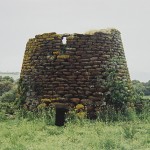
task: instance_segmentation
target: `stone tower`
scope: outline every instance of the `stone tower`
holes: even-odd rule
[[[113,69],[117,72],[117,76],[118,80],[124,80],[125,82],[130,84],[130,78],[125,57],[123,46],[119,30],[113,29],[105,29],[107,30],[102,30],[84,34],[58,34],[54,32],[50,33],[45,33],[40,35],[36,35],[35,38],[30,39],[27,43],[21,72],[20,81],[20,87],[19,92],[23,98],[21,103],[30,110],[37,107],[41,104],[52,105],[63,104],[61,105],[72,107],[78,104],[89,105],[94,104],[98,108],[107,103],[105,101],[104,94],[110,90],[106,87],[108,80],[109,70]],[[126,90],[129,91],[130,86],[126,86]],[[62,42],[66,40],[66,42]]]

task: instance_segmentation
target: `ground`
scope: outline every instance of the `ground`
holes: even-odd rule
[[[139,120],[128,122],[116,122],[106,123],[98,121],[93,121],[85,120],[72,123],[68,123],[63,127],[59,127],[52,125],[47,125],[44,121],[40,120],[35,120],[29,121],[26,119],[17,120],[19,119],[12,120],[6,120],[0,122],[0,130],[1,128],[0,137],[0,150],[150,150],[150,131],[149,122],[145,120],[146,121],[137,121]]]

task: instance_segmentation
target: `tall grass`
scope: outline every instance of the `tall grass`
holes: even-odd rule
[[[49,110],[49,112],[41,111],[38,115],[34,113],[21,111],[17,115],[14,119],[7,119],[2,118],[0,122],[0,130],[1,128],[0,137],[0,150],[137,150],[150,150],[150,135],[149,120],[146,116],[142,121],[137,115],[135,119],[115,121],[103,121],[99,119],[97,120],[78,119],[77,117],[71,115],[72,119],[67,118],[68,122],[62,127],[58,127],[54,125],[55,119],[54,114],[55,116],[54,110]]]

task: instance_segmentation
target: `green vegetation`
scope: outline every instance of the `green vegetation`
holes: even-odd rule
[[[146,96],[143,96],[144,99],[149,99],[150,101],[150,95]]]
[[[3,150],[46,150],[50,149],[55,150],[63,150],[61,149],[68,150],[105,150],[148,150],[150,147],[150,133],[149,122],[145,120],[146,121],[135,120],[137,121],[123,122],[106,122],[85,120],[79,120],[75,122],[71,122],[67,123],[65,127],[58,127],[53,125],[53,121],[49,120],[49,125],[45,122],[43,118],[39,119],[35,119],[31,120],[23,119],[19,119],[1,121],[0,124],[1,131],[0,134],[0,149]]]
[[[78,118],[75,112],[70,112],[67,116],[66,120],[67,122],[64,127],[59,127],[55,126],[55,111],[52,109],[44,110],[40,110],[37,112],[33,112],[21,110],[17,108],[16,104],[18,83],[10,77],[0,77],[0,130],[1,128],[0,137],[0,150],[46,150],[50,149],[55,150],[98,150],[150,150],[150,130],[149,126],[150,120],[149,112],[150,96],[143,96],[143,86],[138,82],[133,81],[134,89],[134,101],[131,102],[127,100],[126,96],[131,97],[128,93],[123,93],[123,95],[118,95],[127,85],[123,82],[116,80],[109,82],[108,88],[112,88],[111,93],[105,93],[109,98],[112,94],[111,101],[113,104],[117,105],[121,103],[122,98],[124,102],[124,104],[120,106],[125,106],[122,114],[122,109],[116,111],[111,105],[107,107],[102,113],[97,112],[98,120],[90,120]],[[111,72],[113,73],[109,76],[110,80],[114,77],[115,73]]]
[[[0,75],[0,113],[3,113],[7,115],[11,115],[14,114],[15,108],[15,102],[17,95],[17,82],[15,82],[13,78],[8,76],[2,77]]]
[[[0,76],[3,77],[7,76],[11,77],[15,80],[19,79],[20,75],[20,73],[18,72],[0,72]]]
[[[144,83],[145,82],[141,82],[137,80],[133,80],[132,83],[135,89],[138,93],[143,93],[143,95],[148,96],[150,96],[150,79],[149,81]]]

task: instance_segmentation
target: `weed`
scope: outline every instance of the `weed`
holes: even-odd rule
[[[134,127],[136,126],[130,125],[125,125],[124,127],[123,125],[124,137],[128,139],[133,139],[135,135],[137,132],[136,128]]]

